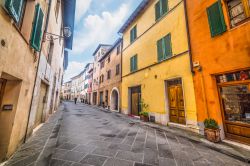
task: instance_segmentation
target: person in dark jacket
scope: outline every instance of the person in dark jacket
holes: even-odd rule
[[[75,105],[77,101],[77,100],[76,96],[74,99]]]

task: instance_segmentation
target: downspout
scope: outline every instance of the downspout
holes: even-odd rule
[[[31,102],[29,110],[27,123],[26,128],[25,134],[24,138],[23,143],[25,143],[27,138],[28,130],[30,118],[32,105],[33,105],[34,93],[37,80],[39,68],[40,66],[40,59],[42,51],[43,46],[43,42],[45,42],[43,39],[41,46],[38,59],[38,65],[37,67],[35,79],[33,87],[32,94]],[[44,33],[44,36],[47,32],[49,22],[49,18],[51,9],[51,4],[52,0],[49,0],[48,9],[46,20],[44,31],[43,35]]]
[[[187,0],[182,0],[184,1],[184,5],[185,15],[186,25],[188,40],[188,46],[189,52],[190,64],[191,72],[194,76],[195,74],[193,63],[193,58],[191,45],[190,32],[188,19],[187,8]],[[202,72],[202,68],[200,66],[199,70],[201,73],[201,75],[202,79],[201,77],[202,93],[204,95],[202,95],[204,99],[205,100],[204,105],[206,111],[205,111],[208,117],[209,117],[208,107],[207,105],[207,101],[204,85],[204,77]]]
[[[190,69],[192,74],[194,75],[195,73],[193,67],[193,59],[191,45],[190,32],[188,18],[187,9],[187,5],[186,1],[188,0],[183,0],[184,4],[184,6],[185,20],[187,32],[188,46],[189,53],[190,65]]]

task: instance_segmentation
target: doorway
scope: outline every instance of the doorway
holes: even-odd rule
[[[42,83],[41,82],[40,92],[38,104],[38,108],[37,109],[35,121],[34,128],[35,128],[40,124],[43,122],[43,115],[44,107],[46,99],[46,94],[47,88],[46,84]]]
[[[93,92],[93,105],[97,105],[97,92]]]
[[[100,100],[99,104],[100,106],[104,106],[103,97],[103,92],[100,92]]]
[[[186,123],[185,113],[184,104],[183,92],[182,83],[182,79],[180,78],[176,79],[170,80],[167,81],[167,90],[169,106],[169,114],[170,122],[181,124],[185,125]]]
[[[139,116],[139,114],[141,110],[140,104],[141,96],[141,86],[136,86],[138,87],[132,87],[131,90],[131,109],[130,107],[131,111],[131,115],[135,116]]]
[[[115,111],[119,111],[119,93],[117,88],[114,88],[111,93],[111,110]]]

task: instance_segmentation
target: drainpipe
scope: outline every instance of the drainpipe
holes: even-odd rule
[[[185,18],[187,32],[188,44],[189,55],[190,61],[190,66],[191,72],[194,76],[195,73],[193,67],[193,59],[191,45],[190,32],[188,19],[187,8],[187,3],[186,1],[188,0],[183,0],[184,4]]]
[[[26,128],[25,134],[23,142],[24,143],[26,142],[28,131],[28,127],[30,119],[32,104],[33,106],[34,93],[37,80],[39,68],[40,66],[40,59],[42,51],[43,42],[44,42],[46,41],[42,41],[42,42],[39,54],[38,61],[38,65],[37,67],[35,79],[33,87],[32,94],[31,102],[29,110],[27,123]],[[49,0],[48,9],[46,20],[44,32],[45,35],[47,32],[48,26],[50,13],[51,9],[51,4],[52,0]]]

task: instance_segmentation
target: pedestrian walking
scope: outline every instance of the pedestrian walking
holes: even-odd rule
[[[74,99],[76,105],[77,100],[76,96]]]

